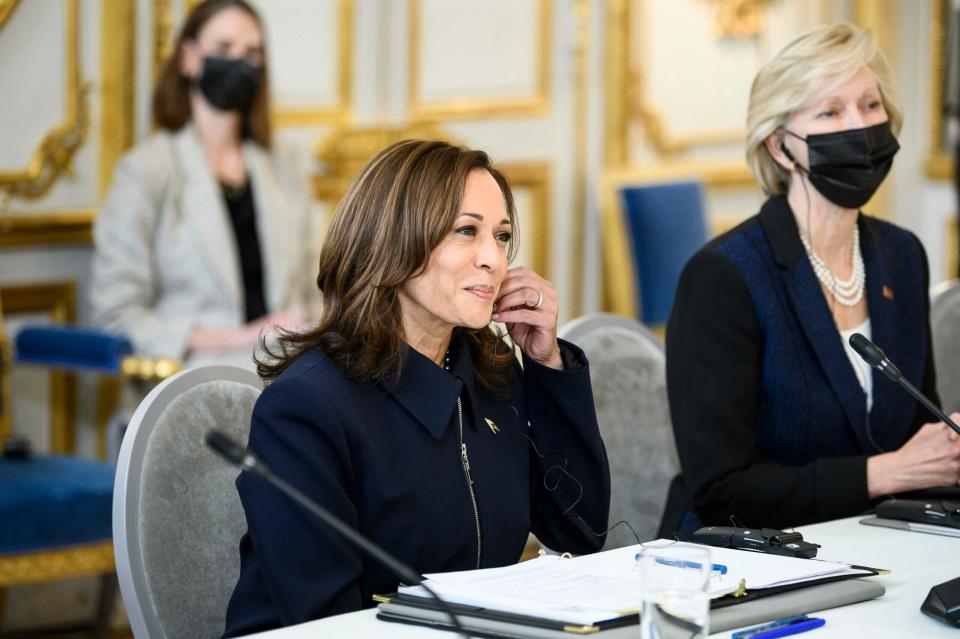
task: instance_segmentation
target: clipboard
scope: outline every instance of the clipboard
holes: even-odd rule
[[[844,575],[746,592],[738,596],[728,595],[711,601],[710,633],[719,632],[793,615],[819,611],[877,598],[885,594],[885,588],[877,582],[863,579],[859,576]],[[479,637],[522,639],[574,639],[578,636],[600,634],[606,639],[616,639],[635,636],[639,615],[635,613],[589,625],[568,624],[562,620],[533,617],[478,607],[450,603],[460,622],[469,633]],[[401,594],[373,596],[379,604],[377,618],[385,621],[427,626],[443,629],[452,629],[447,613],[431,599]]]

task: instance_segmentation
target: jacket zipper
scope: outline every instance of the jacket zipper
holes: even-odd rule
[[[476,568],[480,569],[481,549],[481,535],[478,508],[473,486],[474,484],[470,471],[470,467],[467,449],[464,439],[462,412],[462,404],[459,396],[457,402],[461,461],[463,468],[473,508],[475,523],[477,542],[477,559]]]

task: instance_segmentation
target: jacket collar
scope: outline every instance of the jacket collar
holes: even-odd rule
[[[195,230],[210,271],[217,274],[238,311],[242,313],[243,287],[239,259],[227,208],[215,176],[206,157],[194,124],[189,123],[173,135],[181,170],[182,192],[178,192],[181,210]],[[258,239],[263,257],[262,261],[267,309],[271,311],[281,308],[289,293],[290,282],[295,281],[298,251],[292,257],[290,249],[304,240],[296,235],[302,230],[297,225],[298,203],[289,202],[275,175],[268,154],[250,140],[243,143],[244,159],[252,187],[256,214]]]
[[[827,302],[801,242],[795,218],[785,196],[776,196],[768,200],[761,209],[760,219],[778,265],[783,268],[786,287],[796,315],[809,342],[863,449],[873,451],[873,446],[867,433],[866,398],[850,363]],[[879,344],[895,345],[894,308],[890,294],[889,277],[881,250],[868,218],[861,213],[858,218],[861,246],[866,272],[866,294],[873,340]],[[889,408],[890,394],[875,393],[871,414],[883,415]],[[878,388],[879,371],[873,371],[873,388]],[[888,355],[894,357],[895,353],[888,350]]]
[[[464,411],[472,411],[464,416],[465,429],[472,422],[474,429],[479,422],[479,395],[474,377],[472,356],[466,339],[455,329],[450,347],[451,371],[447,371],[414,349],[408,346],[405,360],[399,378],[389,377],[379,383],[438,441],[443,437],[454,416],[458,397],[466,390]]]

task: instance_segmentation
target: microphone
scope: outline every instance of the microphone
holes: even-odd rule
[[[319,518],[343,538],[373,557],[390,570],[404,582],[413,585],[420,585],[437,603],[442,610],[447,613],[456,632],[465,638],[469,638],[451,607],[433,591],[413,569],[394,557],[361,533],[354,529],[297,489],[273,473],[265,463],[222,432],[210,429],[204,436],[204,441],[207,446],[231,464],[240,467],[242,472],[249,472],[269,483],[292,500]]]
[[[955,433],[960,434],[960,427],[955,423],[938,407],[911,383],[903,377],[900,370],[890,361],[882,350],[860,333],[854,333],[849,340],[849,344],[866,363],[882,372],[887,377],[900,385],[940,420],[950,427]]]
[[[855,333],[850,337],[849,342],[851,346],[866,363],[884,373],[890,379],[898,383],[937,417],[960,435],[960,428],[921,392],[902,376],[900,371],[874,343],[861,334]],[[960,626],[960,578],[956,578],[933,586],[921,606],[921,611],[930,616],[955,626]]]

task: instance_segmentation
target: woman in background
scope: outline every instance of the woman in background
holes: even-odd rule
[[[863,513],[886,494],[958,483],[960,448],[953,433],[892,382],[869,368],[849,346],[848,339],[856,331],[875,341],[901,369],[905,377],[937,401],[928,316],[928,265],[922,245],[910,232],[859,212],[890,171],[902,118],[889,69],[870,32],[848,24],[818,27],[796,38],[761,68],[754,81],[749,102],[747,160],[769,198],[755,217],[709,243],[684,268],[667,331],[667,369],[670,406],[682,469],[682,485],[673,487],[664,529],[675,530],[684,511],[686,532],[700,523],[782,528]]]
[[[516,222],[510,186],[484,153],[434,141],[407,140],[384,149],[361,170],[336,211],[322,249],[317,282],[323,297],[323,311],[314,329],[284,337],[275,359],[260,363],[261,374],[269,383],[254,408],[249,447],[283,478],[421,574],[509,565],[519,560],[530,530],[550,548],[581,553],[599,550],[604,540],[610,501],[609,470],[596,419],[586,358],[578,348],[557,339],[558,296],[550,283],[528,268],[508,268]],[[241,475],[236,482],[249,527],[240,544],[241,574],[227,611],[226,636],[235,636],[370,607],[372,594],[396,591],[396,575],[340,539],[320,521],[264,483]],[[504,323],[522,354],[522,369],[513,351],[491,327],[491,320]]]
[[[180,359],[193,364],[239,353],[248,363],[260,333],[274,325],[291,326],[302,324],[310,285],[305,253],[306,209],[292,176],[284,172],[271,152],[266,58],[261,19],[244,0],[206,0],[191,12],[177,38],[173,55],[163,68],[154,95],[154,118],[160,130],[124,156],[116,168],[113,183],[94,227],[95,250],[91,298],[94,321],[105,329],[127,335],[139,354]]]

